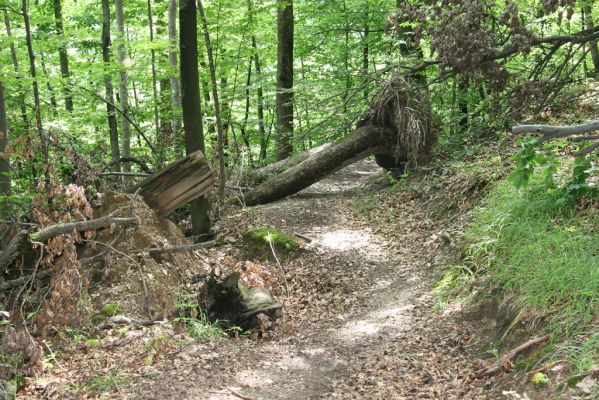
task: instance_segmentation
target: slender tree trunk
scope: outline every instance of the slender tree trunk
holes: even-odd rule
[[[364,27],[363,38],[363,47],[362,66],[362,70],[363,78],[365,83],[369,81],[369,74],[368,70],[369,66],[369,39],[370,41],[369,34],[370,32],[368,23],[366,23]],[[364,88],[363,96],[366,101],[368,98],[368,87],[367,84]],[[368,21],[369,14],[367,9],[365,17],[365,20]]]
[[[128,84],[127,63],[128,59],[126,41],[127,39],[125,31],[124,11],[123,0],[115,0],[117,28],[119,34],[117,50],[120,66],[119,96],[121,106],[122,148],[122,153],[123,157],[131,157],[131,131],[129,119],[129,113],[130,107],[128,97]],[[127,162],[123,164],[124,172],[131,172],[131,164]]]
[[[10,160],[7,153],[8,147],[8,125],[7,123],[3,84],[0,80],[0,218],[7,219],[10,213],[10,201],[5,198],[11,194]]]
[[[251,145],[249,135],[246,130],[249,118],[250,104],[250,90],[252,71],[253,55],[249,60],[247,72],[247,76],[245,90],[245,106],[243,122],[240,130],[242,138],[247,148],[248,158],[250,166],[253,166],[253,163],[251,149]]]
[[[226,178],[226,174],[224,154],[224,134],[219,101],[217,85],[215,65],[207,22],[201,0],[198,0],[197,3],[203,28],[209,64],[212,85],[212,89],[216,121],[217,125],[219,164],[219,201],[223,203],[224,199]]]
[[[57,36],[59,37],[60,43],[58,51],[59,55],[61,75],[64,81],[63,84],[63,88],[65,107],[69,113],[73,111],[73,100],[71,90],[69,65],[69,61],[65,42],[61,0],[54,0],[53,3],[54,7],[55,25]]]
[[[50,103],[52,107],[52,112],[56,117],[58,110],[58,105],[54,91],[48,71],[46,67],[44,54],[41,50],[39,53],[40,57],[40,61],[42,69],[42,72],[46,80],[46,87],[49,93],[50,97]]]
[[[120,153],[116,113],[114,105],[114,94],[112,78],[110,71],[111,55],[111,24],[109,0],[102,0],[103,17],[102,40],[102,48],[104,67],[104,83],[106,95],[107,116],[110,133],[111,153],[113,161],[120,160]],[[119,164],[115,162],[114,171],[120,171]]]
[[[197,35],[197,20],[195,0],[180,0],[179,7],[180,33],[180,68],[182,103],[186,153],[189,154],[198,150],[205,152],[199,83]],[[208,215],[209,204],[207,198],[203,197],[191,203],[191,215],[193,235],[207,235],[210,229],[210,221]]]
[[[46,181],[49,181],[49,175],[48,171],[49,165],[49,161],[48,146],[43,129],[41,113],[41,106],[38,82],[36,72],[35,57],[32,42],[27,0],[22,0],[22,12],[25,27],[27,48],[29,57],[30,71],[30,75],[32,79],[32,83],[34,98],[34,105],[36,124],[36,128],[40,141],[40,145],[44,166],[44,170]]]
[[[593,0],[588,0],[583,4],[584,18],[585,24],[587,29],[591,29],[593,26],[592,10],[593,8]],[[594,68],[595,74],[599,75],[599,50],[598,46],[597,41],[592,41],[587,44],[590,46],[590,50]]]
[[[169,47],[169,62],[171,70],[170,80],[171,88],[172,123],[173,131],[173,135],[177,152],[183,148],[182,142],[180,134],[181,128],[181,117],[180,115],[181,101],[180,80],[175,72],[178,66],[177,48],[178,44],[177,37],[177,0],[169,0],[168,15]]]
[[[19,102],[21,111],[21,115],[24,125],[24,132],[28,134],[30,125],[25,102],[25,89],[23,84],[15,46],[11,40],[10,47],[10,51],[14,69],[17,80],[18,80],[19,96],[18,102]],[[3,10],[3,14],[4,18],[5,26],[8,38],[12,39],[12,33],[10,21],[7,10]]]
[[[278,37],[277,86],[276,103],[277,125],[277,159],[281,160],[290,156],[293,150],[292,138],[293,134],[293,67],[294,25],[293,0],[277,0],[277,23]]]
[[[266,159],[267,145],[264,114],[264,97],[263,92],[261,68],[257,46],[256,40],[255,36],[252,36],[252,42],[256,81],[257,79],[257,103],[258,125],[260,144],[260,153],[259,158],[262,162]]]
[[[158,104],[159,104],[158,95],[157,81],[156,62],[156,54],[154,49],[152,46],[151,53],[151,62],[152,80],[152,84],[154,107],[154,116],[156,132],[157,138],[160,137],[160,124]],[[153,18],[152,11],[151,0],[147,0],[147,8],[149,23],[150,42],[153,47],[154,41],[154,35]]]

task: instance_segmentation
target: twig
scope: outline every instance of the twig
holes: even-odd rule
[[[120,241],[124,232],[123,228],[119,232],[109,245],[110,247],[106,246],[108,247],[103,251],[93,256],[86,258],[81,259],[79,260],[82,266],[83,265],[91,264],[102,258],[110,251],[111,251],[112,247],[116,245],[116,243]],[[104,243],[100,242],[95,242],[103,245],[104,245]]]
[[[199,249],[206,249],[211,248],[217,246],[217,243],[214,241],[207,242],[193,244],[161,248],[150,248],[148,251],[149,255],[151,256],[168,253],[174,253],[187,251]]]
[[[45,340],[41,340],[44,345],[48,350],[52,358],[55,362],[58,367],[64,371],[66,371],[66,370],[60,363],[57,359],[51,348],[49,346]]]
[[[104,172],[99,174],[99,176],[105,177],[110,176],[116,176],[135,177],[147,177],[151,175],[152,174],[145,173],[125,172]]]
[[[538,338],[532,339],[510,351],[505,355],[501,357],[490,365],[482,369],[475,373],[476,378],[482,378],[495,375],[502,371],[508,371],[512,365],[512,360],[520,354],[534,347],[549,341],[551,338],[550,334]]]
[[[243,400],[254,400],[254,399],[243,395],[238,393],[233,390],[229,388],[227,388],[228,391],[235,396]]]
[[[275,248],[274,248],[270,231],[267,231],[268,235],[267,237],[269,244],[271,250],[276,262],[282,273],[282,274],[284,281],[286,293],[287,298],[289,298],[289,291],[288,284],[286,276],[286,273],[281,264],[276,254]]]

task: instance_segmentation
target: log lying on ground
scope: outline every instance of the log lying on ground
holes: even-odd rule
[[[262,183],[270,177],[280,173],[300,163],[322,151],[332,145],[332,143],[327,143],[308,150],[285,159],[284,159],[254,170],[248,173],[248,176],[253,183]]]
[[[262,184],[246,193],[243,200],[247,206],[266,203],[284,198],[301,190],[320,180],[324,177],[344,167],[369,155],[381,152],[385,145],[386,140],[392,135],[388,130],[372,126],[365,126],[357,129],[347,137],[339,142],[329,146],[315,155],[271,178]]]
[[[7,269],[16,259],[25,245],[32,242],[44,242],[54,237],[76,231],[81,232],[105,228],[111,226],[130,227],[139,225],[139,221],[136,217],[128,218],[115,218],[115,211],[109,215],[104,217],[92,220],[79,222],[53,225],[34,233],[24,230],[18,233],[11,241],[4,251],[0,255],[0,273],[5,273]]]
[[[206,194],[212,189],[214,178],[213,172],[201,151],[197,151],[173,163],[134,186],[126,191],[132,193],[139,189],[145,201],[158,215],[166,218],[173,210]]]
[[[599,131],[599,120],[591,121],[581,125],[565,126],[541,125],[519,125],[512,127],[512,133],[518,134],[521,133],[539,133],[544,134],[538,140],[542,143],[553,139],[585,134],[590,132]],[[595,143],[579,151],[574,155],[583,156],[599,149],[599,142],[595,142]],[[589,135],[587,136],[580,136],[572,139],[575,141],[597,140],[597,136],[593,135]]]

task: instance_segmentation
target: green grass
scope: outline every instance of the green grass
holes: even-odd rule
[[[286,254],[294,250],[297,246],[294,238],[271,227],[264,227],[259,229],[247,232],[242,235],[247,239],[257,245],[265,245],[270,247],[270,242],[276,248],[281,250]]]
[[[475,213],[474,222],[467,233],[467,245],[462,265],[456,266],[446,274],[441,284],[449,290],[464,286],[474,277],[481,277],[492,288],[499,288],[523,317],[534,322],[543,322],[542,327],[567,343],[562,354],[576,371],[589,368],[599,358],[599,328],[593,320],[599,313],[599,233],[596,228],[599,224],[599,210],[574,211],[559,206],[562,193],[542,187],[539,182],[533,182],[529,190],[521,191],[506,182],[500,182],[493,189],[482,206]]]

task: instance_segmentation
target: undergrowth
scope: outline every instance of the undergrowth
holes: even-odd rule
[[[519,318],[530,322],[553,334],[557,340],[561,339],[565,345],[557,348],[553,355],[567,360],[576,372],[587,370],[599,361],[599,236],[597,230],[599,223],[599,210],[593,206],[592,200],[584,200],[591,204],[577,210],[563,204],[563,191],[550,189],[537,179],[533,181],[527,190],[519,190],[506,181],[499,182],[487,196],[482,206],[475,212],[474,221],[466,234],[466,246],[462,263],[449,271],[442,283],[445,295],[462,291],[477,277],[492,289],[498,287],[519,313]]]

